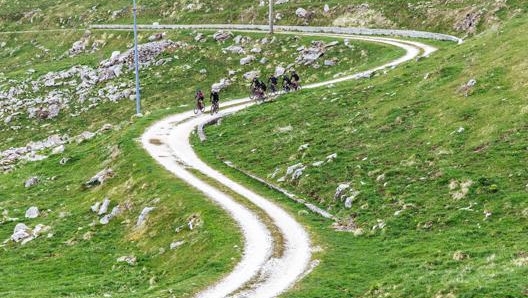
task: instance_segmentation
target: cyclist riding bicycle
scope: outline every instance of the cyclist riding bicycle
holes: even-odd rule
[[[197,105],[203,106],[204,104],[204,96],[203,92],[199,89],[196,91],[195,98],[197,102]]]
[[[265,96],[265,92],[267,88],[265,83],[260,80],[256,77],[255,77],[252,82],[251,85],[251,95],[257,97],[255,98],[263,99]]]
[[[284,74],[282,78],[282,86],[285,92],[289,92],[292,88],[292,83],[290,79],[287,74]]]
[[[278,80],[273,73],[272,73],[268,79],[269,84],[271,92],[273,93],[277,92],[277,88]]]
[[[291,70],[291,81],[292,85],[296,91],[300,85],[300,78],[298,74],[293,70],[292,72]]]
[[[210,97],[212,105],[211,106],[211,114],[215,114],[214,113],[219,111],[219,99],[220,101],[219,95],[219,91],[214,89],[211,91]]]

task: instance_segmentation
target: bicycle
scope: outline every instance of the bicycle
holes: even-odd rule
[[[210,110],[210,114],[213,115],[214,115],[214,114],[219,112],[219,102],[217,101],[212,101],[211,107]]]
[[[266,96],[266,95],[265,91],[258,87],[251,87],[250,90],[249,98],[253,100],[258,103],[258,102],[262,102],[265,100]]]
[[[199,112],[203,113],[205,110],[205,104],[203,100],[204,99],[197,99],[196,102],[196,104],[194,108],[194,114],[198,114]]]

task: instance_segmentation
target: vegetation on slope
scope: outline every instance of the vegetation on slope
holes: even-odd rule
[[[277,24],[286,25],[333,25],[340,26],[405,28],[437,31],[462,35],[471,34],[493,26],[527,9],[527,2],[520,0],[499,1],[495,0],[478,1],[474,0],[452,1],[435,0],[427,1],[412,1],[352,0],[348,1],[334,0],[293,0],[274,6]],[[30,28],[48,29],[53,28],[76,28],[96,23],[131,23],[132,1],[126,0],[96,2],[83,0],[74,2],[43,0],[36,3],[30,2],[1,0],[2,10],[0,16],[0,31]],[[267,20],[267,1],[252,0],[246,1],[183,0],[175,1],[155,0],[157,1],[137,1],[139,21],[148,24],[155,22],[166,23],[205,23],[238,23],[265,24]],[[307,17],[297,17],[296,12],[300,7],[308,12]],[[327,4],[328,10],[324,11]]]
[[[226,76],[229,69],[237,71],[235,83],[221,93],[223,98],[247,95],[249,82],[240,77],[244,72],[256,69],[269,74],[279,62],[286,66],[296,59],[298,45],[309,45],[312,39],[294,35],[278,36],[275,43],[261,46],[266,56],[274,60],[267,65],[256,62],[242,67],[239,62],[241,55],[222,53],[222,49],[233,43],[232,39],[224,43],[214,42],[210,36],[205,43],[193,41],[197,32],[169,32],[165,38],[189,43],[193,51],[177,50],[163,54],[161,58],[174,58],[169,64],[142,69],[143,110],[148,116],[142,119],[133,118],[134,106],[132,101],[105,102],[74,117],[70,115],[78,103],[74,94],[70,99],[70,106],[65,107],[56,119],[29,119],[25,111],[6,122],[0,122],[1,151],[13,146],[25,146],[28,142],[42,140],[53,134],[74,136],[84,131],[95,131],[110,122],[114,129],[79,144],[75,142],[66,144],[65,151],[39,162],[20,162],[12,172],[0,175],[0,209],[3,213],[0,226],[0,240],[9,239],[17,223],[23,222],[31,228],[38,224],[50,225],[51,231],[23,245],[8,240],[2,244],[1,295],[8,297],[102,296],[108,294],[114,297],[157,297],[164,296],[187,297],[217,280],[235,265],[240,256],[242,245],[238,229],[227,215],[198,192],[179,182],[147,156],[136,140],[147,126],[164,115],[190,109],[195,88],[200,87],[205,90],[213,83]],[[90,34],[91,41],[103,40],[102,47],[95,52],[87,51],[73,57],[63,54],[86,32],[72,31],[55,33],[30,33],[3,35],[5,44],[0,50],[0,91],[5,91],[51,72],[66,70],[75,65],[86,65],[95,67],[115,50],[123,51],[131,46],[132,33],[95,31]],[[308,81],[318,81],[319,77],[332,78],[335,73],[353,73],[401,55],[401,50],[374,44],[351,42],[353,49],[341,43],[325,53],[328,59],[335,57],[340,62],[332,68],[297,67]],[[111,199],[110,210],[117,205],[125,206],[123,213],[104,225],[99,223],[100,217],[89,208],[106,198]],[[116,176],[96,188],[88,188],[83,184],[100,170],[111,167]],[[155,207],[143,229],[134,227],[143,207]],[[37,206],[42,213],[37,219],[25,219],[25,211],[31,206]],[[121,256],[136,256],[137,264],[132,266],[116,261]],[[41,182],[35,186],[25,189],[24,181],[35,175]],[[117,78],[115,84],[133,82],[132,72]],[[30,96],[43,96],[49,92],[66,86],[43,88]],[[142,44],[154,32],[142,32],[139,38]],[[251,46],[265,35],[243,34],[252,38]],[[192,230],[187,225],[195,217],[200,224]],[[176,250],[170,250],[170,244],[185,241]],[[59,164],[63,158],[69,159],[64,165]],[[336,39],[316,38],[328,42]],[[105,83],[97,86],[96,90],[105,87]],[[49,155],[51,150],[44,150],[42,154]],[[206,75],[199,72],[206,68]]]
[[[489,30],[460,46],[447,50],[368,80],[340,84],[335,86],[285,95],[272,104],[256,106],[225,119],[221,125],[207,128],[208,141],[194,145],[209,161],[220,167],[225,160],[283,187],[329,210],[340,218],[340,227],[347,227],[351,233],[335,232],[328,222],[302,212],[298,214],[313,230],[315,237],[324,250],[318,257],[322,262],[299,286],[285,297],[518,297],[528,294],[525,277],[528,272],[528,243],[525,236],[528,229],[528,204],[525,198],[528,190],[527,153],[526,98],[528,75],[523,47],[527,40],[523,33],[528,29],[528,19],[522,15],[500,28]],[[298,180],[286,174],[287,168],[296,164],[307,166]],[[345,184],[350,186],[336,197],[337,186]],[[334,161],[327,161],[327,155],[338,154]],[[473,87],[467,86],[471,78],[477,82]],[[241,133],[240,126],[252,128]],[[234,177],[240,176],[224,167]]]

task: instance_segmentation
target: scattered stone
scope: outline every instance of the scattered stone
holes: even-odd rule
[[[248,72],[243,75],[243,78],[247,80],[251,80],[251,81],[255,78],[259,77],[260,75],[260,71],[254,70],[249,72]]]
[[[37,185],[39,182],[40,181],[38,177],[34,176],[26,180],[24,184],[25,188],[27,188]]]
[[[328,4],[325,4],[323,8],[323,10],[326,14],[327,13],[330,11],[330,8]]]
[[[60,165],[65,165],[70,159],[66,157],[63,157],[59,162]]]
[[[298,149],[298,151],[303,151],[309,148],[309,144],[308,143],[306,144],[300,145]]]
[[[114,175],[114,173],[112,169],[104,169],[91,178],[90,180],[85,183],[85,185],[89,187],[103,184],[106,180],[113,177]]]
[[[211,86],[211,90],[214,91],[218,91],[218,92],[226,88],[231,85],[232,81],[230,79],[222,78],[219,83],[216,83]]]
[[[165,38],[166,34],[166,32],[160,32],[162,33],[157,33],[152,35],[148,37],[148,39],[150,42],[154,41],[158,41],[164,38]]]
[[[256,59],[255,56],[251,55],[245,57],[241,59],[240,58],[240,63],[241,65],[245,65],[250,63],[254,61]]]
[[[338,185],[338,186],[334,195],[334,200],[336,199],[340,199],[344,192],[344,191],[350,187],[350,184],[346,183],[345,183]]]
[[[300,178],[300,177],[303,173],[306,168],[305,166],[297,169],[293,172],[291,180],[296,180]]]
[[[137,227],[143,226],[146,223],[148,214],[156,208],[154,207],[145,207],[140,214],[137,221],[136,226]]]
[[[482,12],[478,11],[469,11],[471,12],[467,12],[464,18],[456,22],[453,27],[456,31],[463,31],[467,33],[471,34],[475,33],[478,25],[482,16]]]
[[[303,18],[305,19],[311,16],[311,13],[306,10],[307,9],[302,8],[298,8],[295,12],[295,13],[299,18]]]
[[[385,221],[381,220],[382,219],[377,219],[377,221],[376,225],[373,226],[372,229],[374,231],[379,229],[380,230],[384,228],[385,228],[386,224]]]
[[[456,180],[452,180],[449,185],[450,192],[453,199],[456,200],[460,200],[464,198],[466,198],[465,197],[469,191],[469,189],[473,183],[473,181],[468,179],[464,181],[460,182]]]
[[[453,255],[452,259],[456,261],[461,261],[469,258],[469,255],[461,251],[456,251]]]
[[[324,161],[317,161],[311,164],[313,165],[311,166],[318,167],[324,164]]]
[[[336,64],[336,60],[325,60],[323,64],[326,66],[335,66]]]
[[[25,217],[31,219],[37,218],[38,217],[40,213],[38,208],[34,206],[28,208],[25,213]]]
[[[171,243],[170,245],[170,249],[172,250],[176,249],[186,243],[184,242],[186,241],[180,240],[182,241],[176,241]]]
[[[290,125],[284,127],[280,127],[276,130],[280,133],[283,133],[292,131],[293,129],[294,128]]]
[[[223,49],[226,52],[237,54],[245,54],[245,51],[243,47],[238,45],[232,45],[228,47]]]
[[[100,206],[98,210],[98,215],[102,215],[106,213],[107,213],[109,205],[110,205],[110,200],[107,198],[105,198]],[[94,210],[93,208],[91,209]],[[95,206],[91,206],[93,207]],[[97,206],[97,203],[96,204]]]
[[[61,146],[58,146],[52,149],[52,150],[51,154],[53,155],[62,154],[64,152],[65,148],[65,146],[63,145],[59,145]]]
[[[135,266],[137,264],[137,260],[135,256],[131,255],[129,256],[122,256],[117,259],[117,262],[124,262],[132,266]]]
[[[327,163],[332,161],[336,159],[337,157],[337,153],[332,153],[334,154],[331,154],[326,157],[326,161]]]
[[[20,242],[27,238],[31,237],[31,230],[23,223],[18,223],[15,227],[12,235],[11,238],[14,242]]]
[[[255,53],[257,54],[262,52],[262,49],[259,47],[255,47],[251,49],[250,52]]]
[[[230,32],[221,30],[213,34],[213,38],[217,41],[219,42],[223,42],[232,37],[234,35]]]
[[[275,2],[275,6],[276,5],[284,4],[289,2],[289,0],[276,0]]]
[[[280,66],[276,66],[274,74],[277,77],[279,77],[283,75],[286,71],[286,69],[284,67]]]
[[[197,215],[192,215],[189,219],[187,225],[189,228],[189,230],[192,230],[198,226],[202,224],[202,222],[199,216]]]
[[[205,42],[207,40],[206,36],[202,33],[198,33],[194,38],[195,41],[198,42]]]

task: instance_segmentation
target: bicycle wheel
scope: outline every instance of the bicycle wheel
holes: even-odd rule
[[[199,110],[198,107],[195,106],[193,112],[194,110],[194,114],[198,114]]]

